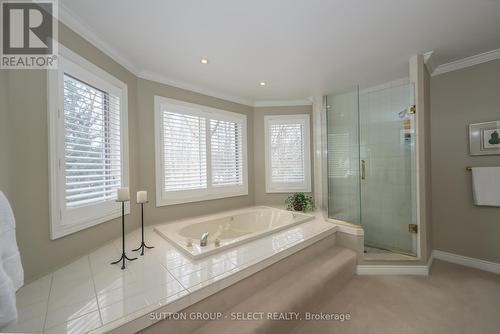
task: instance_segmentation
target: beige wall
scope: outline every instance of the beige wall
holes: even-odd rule
[[[17,239],[25,272],[26,282],[66,263],[111,239],[120,235],[120,227],[119,220],[111,221],[53,241],[50,240],[49,228],[48,143],[46,70],[0,70],[0,82],[7,82],[7,88],[1,90],[8,95],[7,125],[3,122],[4,118],[2,110],[2,127],[7,126],[10,131],[10,149],[3,144],[0,146],[2,161],[0,172],[1,187],[7,187],[8,197],[14,210],[17,226]],[[60,41],[66,46],[94,63],[127,84],[130,93],[136,91],[136,78],[130,73],[66,27],[60,24],[59,31]],[[132,190],[137,189],[138,179],[138,168],[136,162],[137,123],[136,94],[129,94],[129,101],[130,181]],[[138,211],[133,207],[129,227],[137,224]],[[6,171],[4,167],[4,157],[11,162],[12,169]],[[6,178],[10,183],[5,185]]]
[[[12,163],[13,151],[11,148],[12,143],[11,140],[9,108],[8,97],[8,71],[4,70],[0,70],[0,155],[0,190],[5,193],[6,196],[10,196],[11,192],[11,181],[10,174]]]
[[[490,62],[432,77],[431,82],[431,114],[432,158],[432,190],[433,240],[435,249],[466,256],[500,263],[500,208],[473,206],[471,182],[471,173],[464,170],[466,166],[500,166],[500,155],[470,157],[468,150],[468,124],[473,123],[500,120],[500,59]]]
[[[186,217],[206,214],[224,210],[253,205],[254,201],[253,168],[248,168],[248,195],[207,201],[156,207],[155,200],[155,153],[154,130],[154,95],[171,98],[243,114],[247,115],[248,143],[248,167],[253,165],[253,108],[248,106],[226,101],[146,80],[138,79],[138,107],[139,113],[138,123],[140,136],[139,141],[140,178],[142,188],[148,191],[150,198],[145,216],[147,224],[169,221]]]
[[[311,143],[311,178],[312,176],[311,184],[313,188],[314,171],[313,150],[312,140],[314,139],[312,128],[313,121],[312,116],[312,106],[294,106],[290,107],[258,107],[254,109],[254,126],[253,130],[254,136],[254,158],[255,188],[255,205],[284,205],[285,199],[290,194],[284,193],[266,193],[265,184],[265,148],[264,125],[264,115],[270,115],[304,114],[311,114],[310,119],[311,129],[310,133]],[[314,194],[314,188],[312,191],[309,195]]]
[[[48,166],[47,86],[46,72],[41,70],[0,70],[0,189],[6,193],[13,207],[17,225],[17,239],[25,272],[26,280],[28,282],[67,263],[112,239],[119,237],[121,231],[120,220],[116,219],[55,240],[50,240]],[[246,114],[248,118],[248,151],[249,165],[253,165],[253,130],[252,107],[245,106],[140,79],[114,61],[81,37],[60,23],[59,30],[60,43],[103,69],[128,85],[128,95],[130,178],[130,189],[132,194],[141,189],[147,189],[153,199],[146,211],[147,223],[164,221],[222,210],[252,205],[254,201],[253,184],[253,170],[249,168],[249,195],[225,199],[154,208],[154,151],[153,98],[154,94]],[[139,214],[137,205],[131,205],[131,214],[126,221],[128,231],[139,226]]]

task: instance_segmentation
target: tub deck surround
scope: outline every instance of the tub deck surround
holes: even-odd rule
[[[197,259],[213,254],[218,253],[225,249],[239,245],[276,232],[314,219],[315,215],[287,211],[281,209],[263,206],[257,206],[243,209],[228,211],[222,213],[169,223],[157,226],[154,230],[172,244],[192,258]],[[208,242],[206,246],[200,246],[200,238],[204,233],[208,233]],[[220,244],[215,244],[215,240],[219,240]]]
[[[150,319],[150,312],[173,312],[181,310],[330,235],[336,232],[336,226],[317,217],[312,220],[302,223],[263,237],[196,260],[184,253],[164,239],[153,230],[156,226],[146,227],[145,232],[146,239],[156,248],[147,251],[135,261],[127,263],[127,270],[121,270],[119,265],[108,264],[121,252],[121,238],[109,243],[60,269],[21,288],[16,295],[20,321],[2,330],[12,332],[55,333],[81,333],[85,332],[102,333],[108,332],[133,333],[150,325],[156,321]],[[128,253],[140,243],[140,229],[126,234],[126,249]]]

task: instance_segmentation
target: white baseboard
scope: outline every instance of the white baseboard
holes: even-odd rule
[[[359,275],[422,275],[426,276],[429,272],[429,265],[357,265],[356,272]]]
[[[357,265],[356,272],[359,275],[428,275],[434,259],[438,259],[444,261],[453,263],[465,266],[498,274],[500,274],[500,263],[497,263],[459,255],[447,252],[437,250],[433,250],[427,264],[425,265]]]
[[[427,264],[423,265],[357,265],[356,270],[356,275],[417,275],[426,276],[428,275],[434,259],[432,252],[428,260]]]
[[[482,270],[495,273],[500,274],[500,264],[483,260],[478,259],[464,256],[446,252],[437,250],[433,250],[432,255],[433,258],[453,263]]]

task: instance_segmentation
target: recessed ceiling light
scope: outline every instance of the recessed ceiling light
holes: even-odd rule
[[[203,58],[199,61],[203,64],[208,64],[209,63],[208,59],[204,58]]]
[[[260,82],[260,86],[266,86],[266,82]]]

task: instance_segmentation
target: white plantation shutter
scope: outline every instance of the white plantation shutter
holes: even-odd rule
[[[265,116],[266,130],[266,186],[267,192],[310,191],[310,187],[309,122],[309,115],[283,115],[281,116]]]
[[[271,124],[270,128],[271,146],[271,181],[274,183],[304,182],[305,178],[304,136],[304,126],[301,124]]]
[[[242,135],[242,124],[234,122],[213,119],[210,121],[211,143],[212,186],[218,186],[243,185],[243,158]]]
[[[164,172],[165,178],[164,187],[165,191],[173,191],[197,189],[202,189],[207,187],[206,152],[206,120],[202,117],[170,112],[163,112],[163,140]]]
[[[121,205],[116,202],[116,188],[128,186],[128,146],[127,85],[61,45],[58,70],[48,71],[48,95],[50,186],[50,204],[51,238],[55,239],[119,217],[121,213]],[[130,209],[126,202],[125,213],[129,213]]]
[[[120,129],[120,98],[95,88],[66,74],[64,74],[64,125],[65,135],[64,139],[65,163],[65,191],[66,207],[71,208],[78,207],[100,202],[116,199],[116,188],[121,186],[121,179],[122,175],[121,164]]]
[[[155,96],[156,163],[157,206],[183,203],[248,194],[246,156],[246,117],[243,115],[160,97]]]

